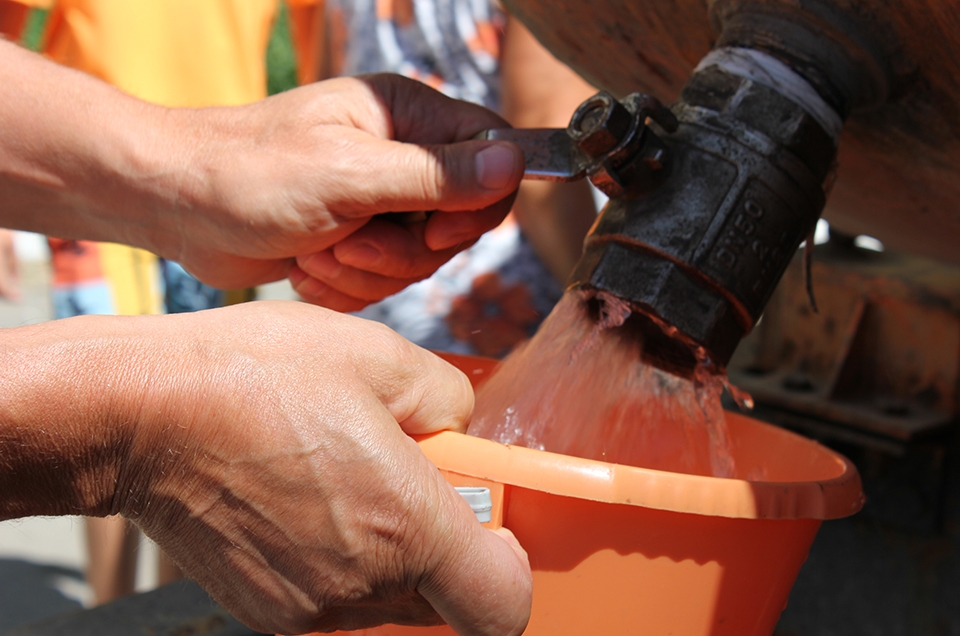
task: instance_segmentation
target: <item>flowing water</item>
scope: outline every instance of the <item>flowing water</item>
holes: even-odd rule
[[[735,471],[720,398],[727,379],[699,367],[690,381],[640,362],[640,342],[635,332],[621,327],[631,312],[628,304],[612,296],[599,293],[599,317],[590,316],[586,292],[568,292],[529,342],[514,351],[487,383],[478,390],[476,410],[467,433],[501,442],[614,463],[693,474],[732,477]]]

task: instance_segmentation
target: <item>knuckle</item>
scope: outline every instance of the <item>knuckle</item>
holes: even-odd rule
[[[425,248],[421,248],[416,254],[412,253],[407,257],[394,264],[390,273],[391,285],[400,285],[398,291],[407,285],[423,279],[431,275],[442,263],[435,263],[431,253],[423,253]]]
[[[438,201],[448,196],[452,180],[450,154],[448,148],[440,145],[424,149],[420,170],[422,192],[425,200]]]

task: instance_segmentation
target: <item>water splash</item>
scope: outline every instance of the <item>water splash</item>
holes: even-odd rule
[[[587,300],[593,295],[568,291],[531,341],[517,349],[503,363],[496,374],[478,391],[477,406],[468,433],[497,441],[602,461],[693,474],[732,477],[736,473],[720,400],[727,378],[710,371],[709,361],[702,361],[691,380],[680,378],[640,362],[641,344],[635,332],[621,328],[632,312],[629,304],[613,296],[598,294],[599,317],[590,316]]]

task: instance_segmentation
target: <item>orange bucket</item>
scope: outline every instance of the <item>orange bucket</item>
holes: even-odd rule
[[[726,415],[737,473],[764,476],[762,481],[714,478],[615,465],[512,446],[450,432],[420,438],[420,448],[454,486],[483,486],[491,488],[494,506],[493,524],[510,528],[528,552],[534,576],[533,608],[526,636],[640,635],[645,636],[770,636],[822,520],[848,516],[860,510],[863,499],[859,475],[849,460],[802,436],[732,413]],[[388,625],[341,634],[373,636],[454,635],[449,627],[405,627]],[[478,385],[495,367],[496,361],[444,354]]]

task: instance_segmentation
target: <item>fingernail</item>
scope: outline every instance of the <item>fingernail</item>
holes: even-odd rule
[[[368,243],[360,243],[358,246],[342,250],[337,249],[336,253],[336,257],[339,262],[346,265],[362,269],[372,268],[378,265],[382,258],[382,254],[380,250]]]
[[[342,269],[342,265],[334,256],[331,250],[324,250],[324,251],[313,254],[305,258],[301,266],[303,269],[308,270],[311,274],[325,278],[334,278],[338,277]]]
[[[494,144],[480,151],[475,157],[477,178],[479,184],[483,187],[490,190],[501,190],[512,183],[522,163],[522,157],[518,157],[520,151],[511,145],[501,144]]]

